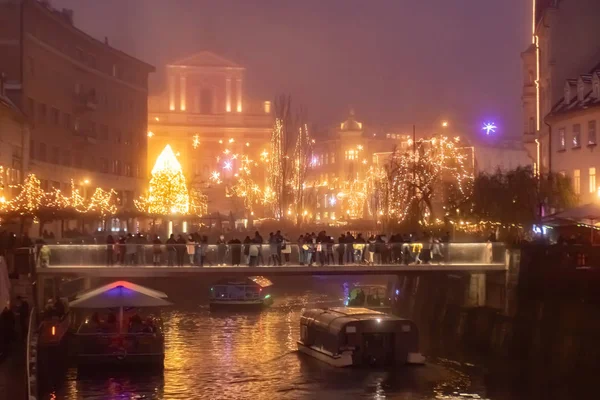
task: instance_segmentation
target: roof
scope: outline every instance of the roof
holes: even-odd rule
[[[216,54],[209,51],[202,51],[186,57],[171,63],[167,66],[209,67],[221,68],[225,68],[244,69],[243,67],[236,63],[221,56]]]
[[[343,131],[362,131],[363,129],[363,124],[360,122],[356,121],[355,116],[354,110],[352,108],[348,117],[345,121],[341,123],[341,125],[340,129]]]
[[[147,68],[150,72],[154,72],[155,68],[154,66],[113,47],[95,38],[84,31],[76,27],[72,20],[72,11],[64,8],[62,11],[55,9],[47,2],[43,3],[39,1],[28,1],[36,7],[64,27],[82,36],[89,41],[94,42],[96,45],[104,47],[113,53],[142,65]]]
[[[552,108],[548,116],[549,117],[576,111],[585,110],[594,107],[600,106],[600,97],[595,96],[592,83],[595,79],[600,79],[600,70],[596,70],[589,74],[583,74],[577,79],[567,79],[565,83],[565,88],[569,87],[571,89],[570,98],[567,102],[564,95]],[[578,89],[578,82],[579,78],[585,84],[583,88],[584,92],[581,100],[577,94]]]
[[[171,305],[166,299],[167,295],[163,292],[158,291],[151,289],[125,281],[117,281],[92,290],[78,296],[74,301],[70,302],[69,306],[75,308],[106,308],[129,307],[157,307]]]
[[[401,322],[413,324],[411,321],[392,315],[364,308],[350,307],[335,307],[333,308],[308,310],[304,312],[301,319],[301,323],[319,326],[323,329],[335,334],[339,333],[348,323],[365,323],[369,324],[374,322],[378,324],[384,321],[390,321],[386,324],[382,324],[381,329],[387,331],[398,329],[397,323]]]

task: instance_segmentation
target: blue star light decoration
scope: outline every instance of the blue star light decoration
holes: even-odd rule
[[[484,123],[482,130],[486,131],[486,135],[490,135],[490,133],[495,133],[497,129],[497,126],[495,125],[496,124],[492,122],[490,123]]]

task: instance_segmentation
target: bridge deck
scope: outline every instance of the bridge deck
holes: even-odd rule
[[[120,278],[147,277],[179,277],[209,275],[225,275],[250,276],[254,275],[277,276],[322,275],[392,275],[402,273],[428,273],[433,272],[462,273],[480,273],[504,271],[508,268],[504,263],[478,264],[470,263],[452,263],[450,264],[423,264],[401,265],[396,264],[384,265],[348,265],[338,266],[334,265],[316,266],[290,265],[284,266],[258,266],[254,267],[242,266],[206,266],[202,267],[190,266],[179,267],[157,266],[116,266],[112,267],[88,265],[74,266],[53,266],[37,269],[38,274],[47,276],[58,275],[69,275]]]

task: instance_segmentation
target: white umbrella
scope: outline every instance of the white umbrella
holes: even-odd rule
[[[122,326],[123,312],[123,307],[155,307],[168,306],[173,304],[164,299],[168,296],[163,292],[157,291],[126,281],[117,281],[85,293],[81,295],[75,300],[69,303],[70,308],[98,309],[96,308],[119,308],[119,332]]]

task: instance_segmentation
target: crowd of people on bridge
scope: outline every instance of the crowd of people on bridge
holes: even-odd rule
[[[415,233],[409,234],[371,234],[367,236],[360,233],[354,234],[350,232],[342,233],[337,239],[323,231],[302,234],[293,242],[288,235],[278,231],[269,233],[266,238],[258,231],[244,238],[232,237],[228,241],[222,233],[214,240],[209,240],[207,236],[198,233],[171,235],[164,242],[158,235],[128,234],[116,238],[111,235],[107,236],[106,265],[132,265],[177,266],[192,265],[201,267],[205,265],[230,266],[278,266],[290,264],[292,253],[294,257],[294,264],[313,266],[356,264],[368,265],[443,262],[447,261],[450,238],[449,232],[439,235],[424,233],[419,236]],[[487,241],[495,241],[492,234]]]

